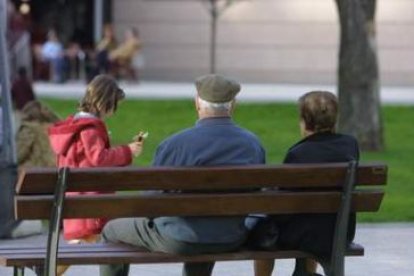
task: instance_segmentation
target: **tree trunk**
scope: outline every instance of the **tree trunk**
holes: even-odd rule
[[[343,133],[349,134],[356,137],[362,150],[377,151],[383,149],[383,129],[380,104],[379,89],[379,79],[376,48],[375,29],[375,14],[376,0],[336,0],[340,18],[341,32],[338,75],[339,107],[340,105],[339,120],[339,130]]]
[[[217,36],[217,25],[221,14],[237,0],[227,0],[221,3],[222,5],[219,4],[220,0],[202,0],[200,1],[208,3],[208,6],[210,18],[210,70],[209,68],[210,74],[216,73],[216,68]]]
[[[211,19],[210,28],[210,74],[212,74],[216,73],[216,53],[217,27],[217,23],[219,15],[219,13],[216,0],[210,0],[211,9],[210,12]]]

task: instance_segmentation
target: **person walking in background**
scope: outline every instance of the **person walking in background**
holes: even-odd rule
[[[13,1],[9,0],[8,2],[7,0],[7,27],[8,25],[6,36],[7,34],[7,39],[9,43],[9,45],[14,45],[19,38],[22,34],[24,32],[28,30],[28,25],[24,17],[17,11],[16,12],[16,7]]]
[[[13,119],[16,127],[15,132],[20,128],[22,117],[22,109],[30,102],[36,100],[32,85],[32,82],[27,75],[26,68],[20,67],[18,70],[18,75],[13,81],[11,89],[11,94],[14,107],[14,115]],[[17,131],[16,133],[17,136]]]
[[[141,42],[139,38],[139,33],[137,29],[132,27],[125,31],[125,37],[123,42],[115,49],[109,52],[109,60],[113,66],[115,76],[117,76],[121,74],[125,74],[131,77],[135,78],[137,77],[133,67],[133,59],[138,53],[141,48]]]
[[[87,86],[86,93],[79,105],[79,111],[74,115],[69,116],[66,120],[59,122],[49,128],[49,137],[52,148],[57,157],[57,167],[84,168],[96,167],[125,166],[131,164],[133,156],[140,156],[143,146],[143,140],[131,142],[130,144],[115,147],[111,147],[106,126],[103,120],[113,115],[117,110],[118,104],[125,96],[124,92],[118,86],[116,82],[112,77],[105,75],[98,75]],[[64,237],[69,243],[90,242],[95,242],[102,229],[106,222],[105,218],[91,218],[89,219],[65,219],[63,222],[63,229]],[[94,192],[68,192],[67,195],[90,194],[94,194]],[[58,269],[58,275],[63,274],[67,267],[60,266]]]
[[[114,33],[113,26],[110,24],[105,24],[104,29],[103,37],[101,41],[97,44],[96,49],[96,50],[98,53],[102,51],[107,51],[109,52],[117,48],[117,41]]]
[[[62,44],[59,40],[58,36],[55,30],[51,29],[48,33],[48,39],[42,46],[41,51],[41,55],[44,61],[50,62],[52,71],[52,81],[57,83],[61,83],[65,81],[65,68],[64,49]]]
[[[340,134],[335,132],[338,113],[338,102],[336,96],[330,92],[314,91],[304,95],[299,99],[300,129],[303,139],[289,149],[283,163],[324,163],[347,162],[354,160],[359,160],[359,147],[356,139],[352,136]],[[271,218],[278,224],[279,228],[277,246],[286,249],[297,249],[309,252],[323,260],[330,256],[332,248],[332,242],[336,220],[336,214],[300,214],[298,215],[278,215]],[[311,260],[297,259],[293,276],[301,276],[316,275],[316,263]],[[255,260],[255,276],[269,276],[273,273],[274,260]],[[352,242],[355,234],[356,221],[355,214],[351,214],[348,229],[348,242]]]
[[[235,105],[235,97],[240,90],[240,85],[234,81],[219,75],[208,75],[199,78],[196,82],[197,94],[195,98],[195,105],[199,119],[195,126],[175,134],[163,141],[158,147],[153,162],[154,166],[181,166],[192,167],[261,164],[265,163],[265,152],[258,138],[252,133],[236,125],[231,118]],[[158,251],[170,253],[192,255],[205,253],[224,252],[238,249],[245,241],[248,231],[245,225],[245,216],[231,216],[227,217],[169,217],[147,218],[129,218],[110,221],[105,227],[102,234],[102,241],[107,242],[121,242],[145,248],[151,251]],[[185,263],[183,270],[183,275],[190,276],[206,276],[211,275],[215,263]],[[103,265],[100,270],[101,276],[122,275],[129,275],[129,265]]]
[[[18,74],[17,78],[13,81],[11,90],[13,103],[16,110],[21,111],[26,105],[28,103],[35,100],[36,98],[33,90],[32,83],[32,82],[27,75],[27,71],[25,67],[20,67],[18,70]]]
[[[108,24],[107,23],[104,27],[103,37],[101,41],[97,44],[96,49],[96,56],[97,70],[96,74],[105,73],[109,73],[110,67],[109,59],[108,56],[110,52],[116,49],[118,45],[117,42],[112,25]]]
[[[132,27],[125,31],[125,35],[124,40],[117,48],[109,52],[109,59],[114,62],[116,62],[119,64],[130,63],[132,59],[137,52],[140,48],[141,46],[141,42],[139,38],[139,33],[137,29],[133,27]]]

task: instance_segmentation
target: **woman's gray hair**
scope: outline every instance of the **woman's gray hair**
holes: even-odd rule
[[[230,111],[232,107],[233,101],[233,100],[228,102],[218,103],[214,103],[206,101],[198,97],[199,108],[201,109],[205,109],[213,111],[215,113],[231,112]]]

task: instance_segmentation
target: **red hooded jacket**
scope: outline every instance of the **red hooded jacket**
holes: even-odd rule
[[[57,157],[57,167],[63,167],[78,168],[99,167],[122,166],[131,164],[132,160],[132,153],[128,146],[121,146],[111,148],[108,135],[107,130],[102,120],[90,117],[84,118],[75,118],[71,116],[65,120],[57,123],[49,128],[49,138],[52,149]],[[97,219],[68,219],[64,220],[64,235],[65,239],[78,239],[93,235],[100,233],[107,220],[99,218]],[[97,193],[95,192],[68,192],[67,195],[86,194]]]

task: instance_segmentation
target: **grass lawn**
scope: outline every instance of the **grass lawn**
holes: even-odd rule
[[[379,213],[371,214],[364,214],[359,217],[361,221],[414,221],[414,159],[412,155],[414,151],[414,144],[411,140],[414,136],[414,107],[384,107],[386,150],[380,153],[362,153],[362,161],[372,160],[386,162],[389,166],[390,170],[385,200]],[[134,161],[136,165],[146,166],[150,165],[157,146],[161,141],[171,134],[184,128],[192,126],[197,118],[194,110],[192,101],[167,101],[129,100],[120,104],[119,109],[115,116],[107,120],[113,144],[128,143],[138,131],[144,130],[149,132],[143,155]],[[270,103],[272,104],[239,104],[235,114],[235,120],[240,125],[256,133],[260,138],[267,152],[268,163],[280,163],[289,147],[300,139],[298,128],[296,105],[290,104]],[[74,112],[76,108],[76,101],[70,100],[43,99],[46,103],[63,117]]]

